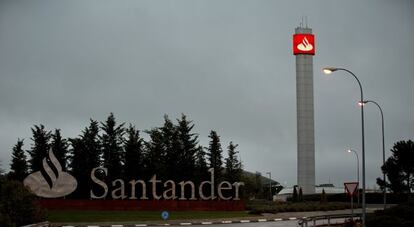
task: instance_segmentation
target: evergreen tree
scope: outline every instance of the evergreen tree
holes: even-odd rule
[[[142,177],[143,173],[143,168],[144,164],[143,159],[143,141],[140,137],[139,130],[136,130],[134,126],[130,125],[126,131],[127,139],[124,146],[125,154],[125,176],[126,180],[135,179],[138,177]]]
[[[167,115],[164,115],[164,125],[159,129],[161,133],[161,141],[165,156],[164,167],[163,173],[161,176],[171,180],[178,181],[182,179],[182,175],[181,175],[184,171],[183,166],[181,161],[182,157],[180,151],[182,147],[179,140],[177,128],[168,117]]]
[[[242,171],[242,167],[241,162],[237,159],[237,155],[238,151],[236,151],[236,149],[238,145],[234,145],[231,141],[228,147],[228,156],[226,159],[226,164],[225,162],[226,170],[225,177],[227,181],[233,182],[237,182],[241,180]]]
[[[31,223],[38,223],[46,220],[44,209],[42,209],[37,205],[38,199],[36,202],[35,196],[27,190],[22,183],[12,180],[0,179],[0,226],[4,227],[27,226],[32,226]]]
[[[82,141],[82,146],[87,157],[87,164],[90,169],[100,166],[102,163],[101,158],[102,154],[101,147],[102,146],[100,141],[99,140],[99,126],[97,121],[90,119],[90,124],[88,128],[85,128],[81,137]]]
[[[42,167],[42,160],[46,157],[49,150],[49,141],[51,137],[51,133],[50,131],[46,131],[44,126],[41,123],[40,126],[36,125],[35,124],[33,128],[31,128],[33,136],[32,139],[33,143],[31,149],[32,150],[26,151],[29,153],[30,157],[29,161],[30,167],[32,172],[39,171]]]
[[[214,170],[216,183],[221,181],[222,179],[222,169],[223,171],[222,162],[222,150],[220,142],[220,139],[216,132],[212,130],[209,136],[210,140],[207,154],[209,159],[209,168],[213,168]]]
[[[393,148],[391,149],[392,155],[385,163],[381,168],[386,175],[389,182],[385,182],[381,179],[377,177],[377,183],[382,187],[380,188],[386,187],[395,193],[409,193],[414,191],[414,142],[410,140],[406,141],[400,141],[394,144]]]
[[[98,136],[99,130],[98,122],[91,119],[89,127],[85,128],[80,138],[73,138],[69,140],[72,146],[69,166],[73,175],[78,181],[78,186],[76,192],[73,194],[77,197],[84,198],[89,198],[89,193],[92,187],[91,185],[90,178],[91,170],[96,167],[100,166],[101,162],[100,160],[101,152],[101,148]]]
[[[184,179],[193,179],[195,175],[196,165],[196,155],[199,150],[198,143],[198,135],[191,132],[194,127],[194,124],[186,119],[186,115],[182,114],[181,119],[178,120],[177,131],[178,133],[179,145],[178,149],[179,165],[182,171],[178,174]]]
[[[298,193],[296,188],[298,187],[294,186],[293,188],[292,201],[293,202],[298,202]]]
[[[319,202],[323,203],[326,203],[327,202],[327,198],[324,188],[322,191],[321,197],[321,201]]]
[[[124,130],[123,126],[125,124],[123,123],[117,126],[115,118],[113,114],[114,113],[110,113],[105,123],[101,122],[101,128],[103,132],[102,136],[100,136],[102,147],[104,167],[108,168],[108,179],[112,181],[114,179],[121,178],[122,174],[124,155],[122,147]]]
[[[161,176],[165,174],[165,162],[166,156],[162,141],[162,135],[161,131],[157,128],[152,128],[154,129],[148,130],[145,132],[149,134],[150,138],[149,142],[144,142],[145,146],[146,154],[145,158],[147,165],[146,174],[147,178],[151,177],[154,174],[158,174],[156,175]]]
[[[81,138],[70,138],[69,140],[72,148],[71,151],[69,167],[70,167],[71,173],[77,180],[77,189],[72,195],[78,198],[88,198],[89,183],[89,179],[90,173],[88,173],[89,167],[87,166],[89,157],[87,157],[87,153],[83,142]]]
[[[60,129],[55,129],[55,131],[53,135],[52,133],[52,138],[51,147],[54,154],[57,159],[62,167],[62,168],[64,172],[67,168],[67,162],[68,148],[68,144],[67,140],[62,138],[60,131]]]
[[[298,201],[301,202],[303,201],[303,192],[301,186],[299,189],[298,197]]]
[[[200,183],[202,181],[206,180],[208,176],[208,168],[205,156],[206,156],[206,154],[202,146],[198,146],[197,152],[196,152],[195,175],[195,179],[196,183]]]
[[[262,183],[262,176],[260,172],[256,172],[255,174],[254,183],[255,188],[254,189],[254,196],[257,198],[264,198],[264,193],[263,191],[264,187]]]
[[[0,181],[3,176],[4,172],[4,171],[1,167],[1,159],[0,162]]]
[[[10,168],[11,166],[11,170],[9,174],[9,177],[14,180],[21,181],[28,175],[28,166],[26,158],[26,155],[24,154],[23,147],[24,143],[23,142],[23,138],[22,140],[18,139],[17,144],[13,147],[12,158]]]

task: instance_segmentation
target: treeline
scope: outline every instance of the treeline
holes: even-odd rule
[[[157,174],[158,179],[176,181],[191,180],[196,184],[209,178],[208,168],[214,168],[216,183],[225,180],[231,182],[241,181],[242,173],[242,164],[239,158],[236,144],[230,142],[227,147],[227,157],[223,159],[223,150],[218,133],[212,130],[209,135],[210,140],[207,147],[200,146],[197,134],[193,132],[194,124],[186,118],[184,114],[174,122],[166,114],[162,126],[143,131],[149,136],[149,140],[144,140],[139,129],[129,123],[128,127],[123,123],[118,124],[112,112],[105,121],[101,122],[91,119],[89,125],[83,129],[80,135],[74,138],[63,138],[60,128],[50,132],[41,124],[32,126],[32,141],[30,149],[24,150],[24,139],[18,139],[12,151],[11,170],[7,176],[12,179],[22,181],[28,174],[42,169],[42,161],[47,155],[50,147],[64,170],[72,174],[78,181],[77,190],[70,196],[78,198],[89,198],[89,193],[93,186],[90,179],[91,169],[100,166],[109,169],[106,176],[100,176],[108,182],[117,179],[129,180],[134,179],[141,179],[148,180],[153,174]]]

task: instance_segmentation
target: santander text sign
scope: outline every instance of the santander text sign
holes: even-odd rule
[[[90,199],[106,199],[110,195],[112,199],[118,199],[147,200],[151,198],[155,200],[217,200],[240,200],[240,188],[245,184],[242,182],[230,182],[226,181],[216,182],[214,174],[214,169],[210,168],[208,172],[210,176],[209,179],[201,182],[197,185],[189,179],[177,183],[172,180],[161,181],[155,173],[149,180],[137,179],[129,179],[126,183],[124,179],[115,179],[111,182],[105,182],[105,180],[97,177],[99,171],[107,177],[108,169],[103,167],[96,167],[91,170],[90,177],[93,186],[90,190]],[[23,182],[26,187],[34,194],[40,197],[49,198],[57,198],[69,195],[76,190],[78,183],[76,179],[68,173],[63,171],[59,162],[53,153],[51,148],[46,156],[43,160],[41,170],[28,175]],[[92,188],[100,189],[96,191]],[[128,191],[131,195],[126,195]]]

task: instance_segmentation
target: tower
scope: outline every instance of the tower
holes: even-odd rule
[[[312,29],[302,25],[296,28],[293,37],[293,50],[296,60],[296,85],[297,107],[297,185],[302,188],[303,194],[311,194],[315,193],[315,157],[314,122],[314,108],[313,85],[313,56],[315,53],[315,47],[314,36],[312,33]]]

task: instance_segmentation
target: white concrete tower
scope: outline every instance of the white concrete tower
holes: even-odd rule
[[[295,29],[295,33],[293,36],[293,52],[296,58],[296,84],[297,106],[297,181],[298,187],[302,188],[303,194],[311,194],[315,193],[315,157],[314,122],[314,106],[313,83],[313,56],[315,53],[315,47],[314,36],[311,28],[299,26]]]

